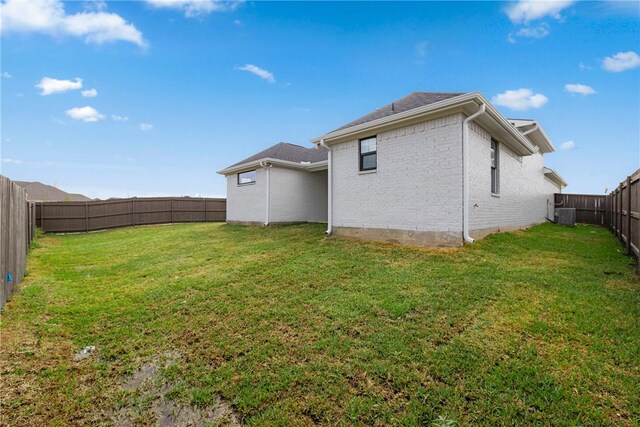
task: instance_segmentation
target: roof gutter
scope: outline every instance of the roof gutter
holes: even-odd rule
[[[318,146],[323,146],[328,152],[328,169],[327,204],[327,229],[325,233],[329,236],[332,232],[333,221],[332,214],[333,209],[332,190],[333,185],[332,172],[332,151],[330,147],[325,143],[324,139],[321,139],[317,142]]]
[[[262,162],[267,162],[274,166],[280,166],[295,169],[314,171],[321,170],[324,165],[327,164],[327,161],[321,161],[309,163],[300,163],[291,161],[275,159],[268,157],[260,160],[257,160],[234,166],[233,166],[217,171],[218,174],[227,175],[261,166]]]
[[[472,243],[475,241],[469,234],[469,155],[468,151],[469,139],[469,123],[477,117],[485,113],[486,107],[485,103],[481,103],[479,109],[473,114],[467,117],[463,122],[463,135],[462,144],[463,166],[463,238],[465,242]]]
[[[532,154],[536,152],[535,147],[515,126],[494,107],[490,103],[480,92],[474,92],[458,96],[399,113],[347,128],[331,132],[319,137],[314,138],[309,141],[317,145],[321,139],[327,144],[339,138],[347,138],[362,132],[387,125],[393,123],[401,124],[401,122],[411,120],[418,116],[436,112],[448,108],[452,108],[473,101],[477,103],[486,105],[486,112],[510,134],[520,147],[522,152]]]

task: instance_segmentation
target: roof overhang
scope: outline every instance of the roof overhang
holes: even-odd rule
[[[274,166],[292,169],[302,170],[312,172],[328,169],[328,161],[326,160],[312,163],[308,162],[300,162],[300,163],[272,158],[267,157],[242,164],[230,167],[217,171],[217,173],[225,176],[248,170],[264,167],[263,165],[268,163],[270,166]]]
[[[550,153],[555,151],[555,148],[542,127],[536,120],[512,119],[508,120],[533,143],[538,147],[542,153]]]
[[[552,169],[545,167],[544,168],[544,175],[553,182],[560,186],[562,188],[566,187],[568,184],[557,172]]]
[[[488,131],[497,139],[508,146],[516,153],[523,156],[530,155],[539,151],[526,136],[525,136],[479,92],[472,92],[396,114],[347,128],[330,132],[310,140],[313,144],[318,144],[322,141],[328,146],[367,136],[402,126],[407,126],[423,121],[461,112],[466,115],[470,115],[476,112],[481,104],[486,104],[486,113],[474,120]]]

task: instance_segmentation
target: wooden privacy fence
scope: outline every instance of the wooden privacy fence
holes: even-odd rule
[[[640,168],[622,182],[615,190],[608,195],[555,194],[556,208],[576,208],[576,221],[580,223],[596,224],[607,227],[620,239],[625,246],[627,253],[631,254],[640,260]]]
[[[159,198],[135,198],[80,202],[37,202],[35,212],[36,224],[46,232],[83,232],[128,226],[173,223],[198,222],[221,222],[226,220],[226,199],[218,198],[200,198],[182,197],[178,198],[163,197]]]
[[[609,228],[625,245],[627,252],[636,256],[640,260],[640,168],[635,173],[630,176],[617,187],[609,196],[610,215]]]
[[[576,208],[576,223],[594,224],[604,226],[608,226],[609,222],[609,196],[605,195],[562,194],[556,192],[555,197],[555,208]]]
[[[7,178],[0,175],[0,282],[0,307],[4,306],[9,297],[25,274],[27,252],[31,242],[35,235],[35,206],[27,201],[25,190]]]

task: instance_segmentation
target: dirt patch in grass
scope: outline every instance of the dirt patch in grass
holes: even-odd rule
[[[165,352],[162,356],[151,362],[143,365],[121,385],[118,407],[108,415],[115,426],[154,425],[161,427],[186,426],[239,426],[240,422],[230,405],[218,396],[214,405],[202,407],[171,399],[171,394],[181,385],[176,381],[168,381],[162,373],[180,360],[180,354],[173,352]]]

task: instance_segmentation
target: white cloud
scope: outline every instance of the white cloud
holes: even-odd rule
[[[595,94],[596,92],[592,87],[578,83],[574,83],[576,84],[565,84],[565,90],[571,93],[575,93],[583,95],[588,95]]]
[[[156,8],[162,8],[178,10],[184,13],[186,17],[190,18],[201,17],[210,13],[235,9],[236,5],[233,4],[239,2],[224,2],[216,0],[146,0],[146,3]]]
[[[85,122],[96,122],[104,119],[105,116],[92,107],[88,106],[83,107],[77,107],[67,110],[66,114],[70,117],[77,120],[81,120]]]
[[[112,120],[117,121],[127,121],[129,118],[126,116],[122,116],[114,114],[111,114],[111,116]]]
[[[2,20],[0,26],[1,32],[20,32],[24,33],[35,32],[49,34],[54,36],[61,35],[70,35],[84,38],[86,43],[101,43],[120,40],[131,42],[140,46],[146,46],[142,34],[133,24],[129,23],[119,15],[100,11],[87,11],[69,15],[65,12],[63,3],[59,0],[8,0],[0,5],[0,13]]]
[[[76,90],[82,88],[82,78],[76,78],[72,81],[73,80],[61,80],[53,78],[47,77],[43,77],[39,83],[34,86],[41,89],[40,95],[50,95],[56,93],[62,93],[66,92],[70,90]]]
[[[98,93],[96,89],[87,89],[89,90],[85,90],[81,91],[82,96],[85,97],[95,97],[99,94]]]
[[[550,16],[556,19],[561,19],[560,12],[574,3],[574,0],[520,0],[510,4],[505,11],[510,20],[514,23],[524,23],[540,19],[545,17]]]
[[[579,68],[582,70],[592,70],[593,68],[594,67],[585,64],[581,62],[580,64],[579,62]]]
[[[532,108],[540,108],[548,102],[548,98],[542,94],[534,94],[531,89],[522,88],[515,90],[508,90],[505,92],[497,95],[492,98],[492,102],[497,105],[503,106],[515,110],[526,110]]]
[[[626,52],[620,52],[616,54],[611,57],[605,57],[602,64],[604,69],[611,72],[620,72],[628,70],[635,68],[640,67],[640,56],[636,52],[632,51]]]
[[[237,26],[242,26],[243,24],[241,20],[237,19],[232,22]]]
[[[421,57],[425,57],[427,53],[428,45],[429,45],[428,41],[420,41],[416,46],[415,50],[416,56]]]
[[[5,71],[0,75],[4,78],[5,78],[9,79],[12,78],[12,75],[6,71]]]
[[[139,126],[140,130],[145,131],[149,131],[153,129],[153,125],[152,124],[144,123],[140,123]]]
[[[247,64],[243,66],[237,68],[243,71],[247,71],[254,74],[270,83],[275,83],[275,79],[274,75],[270,72],[266,70],[251,64]]]
[[[519,30],[516,34],[516,36],[521,37],[528,38],[541,39],[545,37],[550,33],[548,24],[543,23],[535,27],[526,27]]]
[[[576,147],[576,145],[574,141],[570,140],[560,144],[560,148],[563,150],[569,151],[575,149]]]
[[[2,161],[3,163],[18,164],[22,164],[22,160],[13,159],[9,158],[3,158]]]
[[[103,11],[107,9],[107,5],[106,1],[102,0],[89,0],[84,3],[84,10],[89,11],[94,11],[99,12]]]

